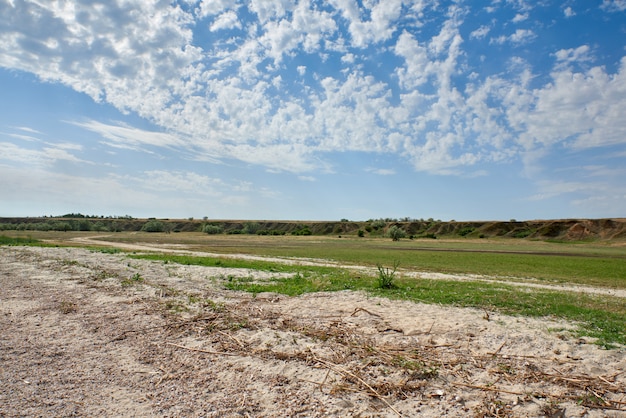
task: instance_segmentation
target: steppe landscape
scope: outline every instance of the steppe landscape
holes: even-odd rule
[[[495,417],[626,417],[626,372],[625,321],[612,323],[613,333],[598,337],[564,314],[536,315],[517,313],[494,300],[488,303],[438,302],[409,293],[420,285],[433,289],[441,283],[465,293],[463,284],[476,286],[486,299],[496,292],[539,298],[548,293],[560,301],[579,300],[622,316],[626,287],[619,265],[626,259],[626,245],[619,239],[581,243],[457,238],[401,240],[347,236],[247,236],[130,232],[126,233],[30,232],[37,244],[0,246],[0,416],[79,416],[330,417],[455,416]],[[547,280],[519,274],[487,274],[468,262],[465,273],[457,270],[451,257],[449,269],[429,267],[430,257],[448,257],[466,251],[476,260],[490,252],[527,260],[529,272],[538,253],[577,260],[616,260],[614,271],[597,276],[618,278],[607,285],[583,278],[561,279],[546,273]],[[364,248],[382,258],[365,262],[347,260],[340,248],[356,254]],[[387,272],[395,282],[387,289],[377,287],[375,278]],[[392,260],[414,254],[418,262],[402,260],[394,273]],[[4,231],[8,236],[25,237],[27,232]],[[287,283],[311,288],[294,291]]]

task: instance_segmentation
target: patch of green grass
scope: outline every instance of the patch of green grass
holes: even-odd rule
[[[560,292],[539,290],[535,289],[531,290],[508,285],[477,282],[466,282],[435,280],[404,280],[391,290],[371,289],[373,294],[393,299],[412,300],[410,301],[487,309],[510,315],[519,315],[531,317],[548,317],[564,319],[578,324],[577,335],[595,338],[599,344],[608,347],[614,344],[626,344],[626,306],[621,298],[602,296],[594,296],[587,294],[572,292]]]
[[[307,293],[326,291],[355,290],[371,287],[373,283],[373,278],[364,279],[349,272],[337,269],[333,274],[328,274],[322,275],[310,272],[304,274],[296,273],[294,276],[286,278],[276,278],[263,282],[257,282],[251,281],[246,278],[231,278],[224,286],[231,290],[245,291],[255,294],[266,292],[280,293],[290,296],[298,296]]]
[[[30,237],[11,237],[3,235],[0,235],[0,245],[36,245],[42,243],[38,240],[34,239]]]
[[[223,257],[207,257],[152,253],[148,254],[129,254],[128,258],[161,261],[165,263],[175,263],[185,265],[194,265],[210,267],[233,268],[240,268],[280,273],[285,272],[301,273],[314,271],[320,274],[327,274],[335,271],[336,269],[331,267],[315,266],[287,265],[289,264],[268,261],[239,259]]]

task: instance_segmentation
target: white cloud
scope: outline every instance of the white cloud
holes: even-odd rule
[[[31,142],[36,142],[40,141],[39,139],[33,136],[29,135],[10,133],[1,133],[0,131],[0,134],[5,135],[9,137]]]
[[[517,13],[512,20],[515,23],[521,22],[527,20],[529,16],[529,14],[527,13]]]
[[[625,11],[626,9],[626,0],[603,0],[603,2],[601,6],[601,8],[610,12],[618,12]]]
[[[532,30],[526,29],[517,29],[516,32],[509,37],[510,42],[517,44],[522,44],[527,43],[536,38],[536,34]]]
[[[402,9],[402,1],[398,0],[380,1],[376,0],[363,3],[363,7],[365,12],[370,15],[370,20],[361,20],[361,11],[355,0],[332,0],[331,4],[341,12],[342,17],[349,22],[349,31],[352,45],[359,48],[365,47],[368,43],[372,42],[377,43],[389,39],[395,31],[395,27],[391,23],[400,16]]]
[[[575,11],[570,7],[569,6],[564,9],[564,14],[566,18],[568,18],[572,17],[576,15]]]
[[[158,148],[175,149],[199,161],[217,161],[231,158],[277,171],[305,172],[333,170],[323,157],[328,152],[358,151],[399,154],[410,160],[417,169],[455,175],[481,162],[508,161],[523,151],[527,155],[558,143],[577,148],[622,143],[624,136],[624,69],[610,75],[604,67],[579,69],[581,63],[593,64],[589,46],[554,51],[555,63],[548,83],[541,85],[524,59],[508,56],[506,72],[482,76],[470,64],[459,29],[466,11],[458,5],[447,9],[444,23],[427,20],[426,9],[439,6],[422,1],[406,5],[399,1],[374,1],[334,0],[328,3],[257,0],[245,4],[224,0],[203,0],[189,13],[170,2],[129,0],[122,4],[111,2],[92,8],[86,0],[73,2],[74,9],[58,2],[16,2],[6,20],[0,43],[0,66],[30,72],[47,81],[59,82],[153,122],[165,131],[147,131],[116,123],[105,123],[92,120],[72,123],[100,135],[108,146],[152,152]],[[240,28],[237,34],[220,39],[207,45],[199,45],[190,29],[201,24],[214,30]],[[520,45],[532,42],[537,36],[531,29],[518,29],[513,33],[492,38],[491,43]],[[371,60],[393,58],[395,69],[382,76],[373,73]],[[528,19],[530,6],[523,1],[505,3],[515,8],[517,22]],[[469,34],[469,39],[482,40],[495,30],[485,24]],[[416,30],[416,25],[396,25],[406,11],[413,23],[430,24],[429,31]],[[56,158],[70,157],[72,149],[56,146]],[[170,174],[168,181],[197,181],[182,174]],[[311,72],[313,81],[288,75]],[[330,60],[317,66],[309,58]],[[492,2],[491,7],[505,7],[504,2]],[[344,72],[329,73],[334,65]],[[474,72],[469,83],[460,80]]]
[[[532,30],[526,29],[517,29],[514,33],[508,36],[502,35],[496,38],[492,38],[489,43],[502,44],[507,43],[518,44],[516,45],[528,43],[536,38],[536,34]]]
[[[484,25],[470,33],[470,39],[481,39],[485,38],[488,33],[489,33],[490,29],[488,26]]]
[[[523,130],[519,137],[520,143],[524,143],[526,147],[547,146],[561,142],[576,149],[582,149],[623,143],[626,136],[626,120],[621,116],[626,105],[626,56],[622,61],[619,71],[615,74],[608,74],[603,67],[594,67],[584,72],[575,72],[568,68],[556,70],[552,74],[552,82],[533,92],[533,104],[522,117],[526,121],[522,124]]]
[[[235,9],[237,6],[237,0],[201,0],[199,6],[197,10],[197,15],[202,18],[213,15],[217,15],[227,10],[231,9]]]
[[[236,13],[233,11],[227,11],[216,18],[214,22],[211,24],[210,29],[213,32],[224,29],[231,29],[236,28],[241,29],[241,24],[238,18]]]
[[[29,133],[33,134],[42,135],[42,132],[39,131],[29,127],[18,126],[20,127],[14,127],[14,129],[15,129]]]
[[[396,173],[397,172],[393,169],[377,168],[369,168],[365,171],[375,174],[383,176],[395,175]]]
[[[110,146],[121,146],[130,149],[134,149],[147,145],[157,147],[166,147],[170,148],[177,147],[183,147],[188,144],[177,136],[168,133],[148,131],[128,126],[120,122],[115,124],[106,124],[93,120],[84,122],[68,122],[72,124],[96,133],[111,141]]]
[[[0,143],[0,160],[28,165],[43,166],[48,166],[58,162],[68,162],[88,164],[92,163],[79,158],[73,154],[67,151],[67,149],[74,150],[80,150],[81,146],[71,146],[67,144],[62,144],[59,146],[52,145],[37,149],[24,148],[9,142]]]
[[[572,63],[589,62],[593,60],[593,57],[590,53],[590,47],[587,45],[583,45],[576,48],[564,49],[558,50],[555,54],[557,61],[563,65],[567,65]]]

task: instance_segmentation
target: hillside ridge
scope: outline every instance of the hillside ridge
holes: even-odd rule
[[[0,230],[60,230],[118,232],[140,231],[155,232],[203,232],[235,234],[282,235],[332,235],[384,236],[389,227],[396,226],[405,230],[407,238],[442,238],[447,237],[490,238],[497,237],[523,239],[544,239],[569,241],[590,240],[613,240],[626,239],[626,218],[537,220],[519,221],[459,221],[382,219],[363,221],[307,221],[180,219],[137,219],[129,217],[120,218],[86,217],[82,216],[76,217],[8,217],[0,218]]]

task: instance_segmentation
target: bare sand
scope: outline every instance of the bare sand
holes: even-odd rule
[[[0,417],[36,416],[248,417],[470,417],[626,417],[626,348],[606,350],[572,335],[573,325],[562,321],[507,316],[478,310],[386,300],[351,291],[289,297],[273,294],[252,295],[223,289],[223,282],[234,276],[265,280],[269,273],[240,269],[226,269],[179,265],[128,259],[122,254],[107,254],[74,248],[0,247]]]

